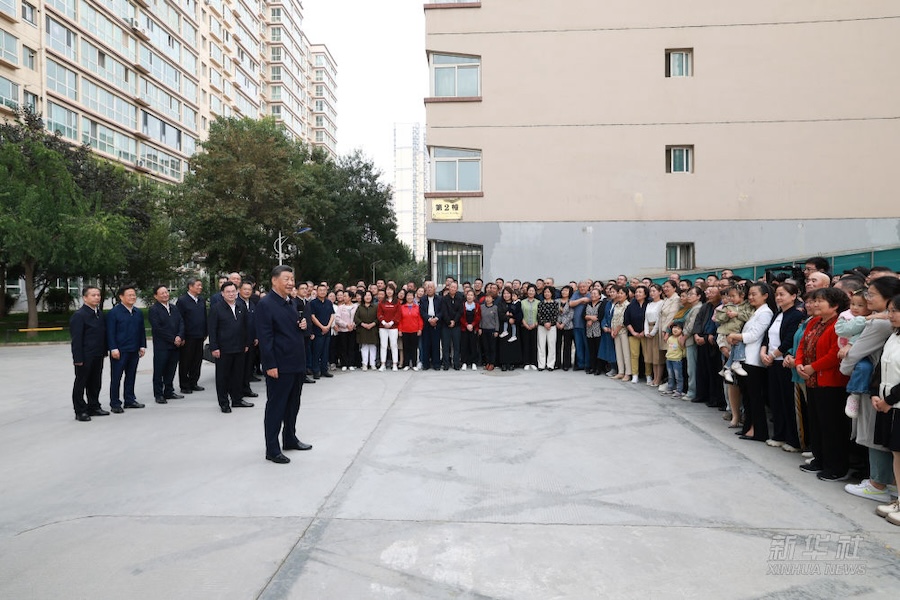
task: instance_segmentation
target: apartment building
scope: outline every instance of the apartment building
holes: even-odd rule
[[[895,1],[879,0],[864,3],[830,0],[785,3],[775,0],[741,3],[700,0],[686,4],[654,0],[635,2],[487,0],[425,3],[426,47],[431,75],[430,95],[425,101],[431,171],[427,233],[433,276],[532,278],[553,274],[559,280],[721,267],[896,245],[900,235],[900,212],[895,197],[900,157],[900,73],[893,58],[900,53],[900,12]]]
[[[394,167],[392,189],[392,209],[396,217],[398,239],[409,247],[417,261],[424,260],[426,255],[426,245],[425,228],[426,224],[424,195],[428,189],[428,179],[429,175],[428,156],[424,143],[424,129],[420,123],[394,123]]]
[[[165,182],[179,182],[199,141],[205,138],[210,122],[219,116],[275,116],[292,136],[316,144],[310,125],[312,105],[310,93],[314,58],[302,30],[302,3],[295,0],[0,0],[0,116],[8,116],[22,103],[42,113],[48,129],[75,143],[88,143],[101,156],[122,162],[128,167]],[[330,73],[333,123],[336,64],[332,60]],[[333,141],[326,145],[333,154]]]

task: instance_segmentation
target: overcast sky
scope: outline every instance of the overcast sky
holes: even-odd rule
[[[338,152],[345,155],[358,147],[382,171],[385,184],[393,182],[393,127],[395,123],[424,123],[425,115],[423,100],[428,90],[428,70],[424,47],[424,23],[423,0],[304,0],[304,28],[311,43],[325,43],[337,63],[337,126]]]

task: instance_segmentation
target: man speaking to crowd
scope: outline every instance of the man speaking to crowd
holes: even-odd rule
[[[300,406],[300,398],[306,371],[304,336],[307,325],[306,319],[299,316],[291,295],[294,288],[293,270],[289,266],[280,265],[273,269],[271,279],[271,291],[258,304],[256,312],[256,324],[262,367],[266,376],[267,401],[265,410],[264,425],[266,448],[266,459],[279,464],[287,464],[291,461],[283,454],[282,450],[309,450],[313,446],[301,442],[296,434],[296,422]],[[279,445],[279,429],[283,445]]]

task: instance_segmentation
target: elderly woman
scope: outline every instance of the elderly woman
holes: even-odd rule
[[[900,296],[894,296],[889,305],[889,319],[894,332],[884,345],[880,360],[880,378],[877,395],[872,397],[872,406],[878,411],[875,441],[889,448],[892,452],[894,479],[900,479]],[[900,525],[900,500],[888,502],[877,507],[876,514],[885,518],[894,525]]]
[[[848,307],[849,301],[846,293],[834,287],[814,290],[810,296],[810,302],[816,303],[818,314],[808,324],[799,345],[796,358],[797,372],[806,382],[809,418],[814,425],[812,440],[813,462],[799,466],[804,471],[817,473],[818,478],[825,481],[842,481],[848,477],[851,422],[844,412],[846,401],[845,389],[849,378],[840,372],[838,354],[838,337],[834,329],[837,315]]]
[[[744,402],[744,425],[740,439],[745,439],[764,442],[768,440],[768,427],[766,408],[768,396],[766,374],[760,355],[764,336],[773,318],[771,291],[766,283],[756,283],[751,285],[748,291],[748,301],[755,312],[744,325],[740,333],[730,333],[727,337],[728,344],[744,343],[747,353],[745,365],[747,372],[747,396]]]
[[[872,313],[862,333],[842,358],[840,369],[843,374],[849,375],[858,361],[867,356],[875,366],[879,363],[885,343],[892,336],[892,326],[888,319],[888,306],[890,299],[900,294],[900,280],[892,276],[873,279],[869,282],[865,296],[869,308]],[[856,443],[868,449],[869,467],[869,477],[858,484],[847,484],[844,490],[851,494],[881,502],[885,504],[890,503],[890,495],[887,486],[895,480],[892,465],[893,458],[890,449],[875,441],[876,419],[876,408],[865,394],[861,399],[859,413],[856,419]]]

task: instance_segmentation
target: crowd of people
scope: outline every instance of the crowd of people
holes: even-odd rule
[[[217,398],[222,412],[254,405],[244,398],[257,396],[249,384],[266,376],[266,459],[289,463],[281,449],[310,449],[296,437],[294,428],[302,385],[333,377],[333,371],[530,370],[541,372],[570,371],[655,387],[662,395],[719,409],[740,438],[804,456],[800,469],[826,481],[843,481],[862,473],[861,483],[844,486],[848,493],[880,502],[876,513],[900,526],[896,483],[900,470],[900,370],[900,279],[890,268],[858,268],[832,277],[827,259],[813,257],[802,272],[770,274],[764,280],[748,281],[728,270],[689,282],[675,273],[661,284],[622,275],[607,281],[583,280],[557,286],[553,279],[462,282],[447,277],[440,292],[434,282],[333,284],[295,281],[288,267],[277,267],[267,293],[235,272],[220,281],[218,293],[205,300],[202,280],[188,279],[186,292],[172,305],[167,287],[157,287],[149,314],[154,344],[153,385],[155,401],[162,404],[196,391],[204,355],[215,361]],[[99,401],[103,360],[111,358],[110,411],[143,407],[133,392],[137,365],[147,345],[135,288],[119,289],[119,303],[103,317],[99,289],[85,288],[83,307],[71,318],[72,347],[76,376],[72,402],[79,422],[106,414]],[[177,367],[180,393],[173,386]],[[289,372],[291,381],[278,381]],[[276,443],[281,428],[283,445]]]

